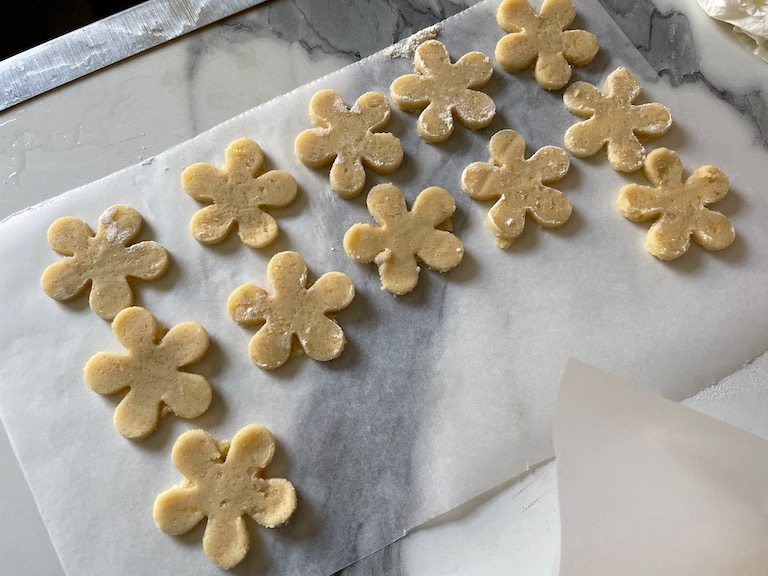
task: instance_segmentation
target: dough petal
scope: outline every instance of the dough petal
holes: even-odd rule
[[[535,222],[541,226],[548,228],[557,227],[562,225],[569,219],[572,212],[572,206],[569,200],[559,191],[550,187],[542,186],[534,196],[535,200],[528,210]]]
[[[646,247],[649,252],[655,256],[663,260],[673,260],[686,253],[690,246],[691,231],[684,223],[681,219],[663,215],[650,227],[646,240]]]
[[[340,310],[347,307],[353,299],[355,294],[354,286],[348,276],[339,272],[329,272],[320,277],[307,291],[309,300],[312,304],[327,312]]]
[[[125,355],[103,352],[95,355],[86,363],[84,370],[84,379],[88,387],[95,392],[104,395],[111,395],[130,388],[132,383],[131,364],[130,359]]]
[[[491,225],[490,227],[497,237],[501,239],[503,244],[509,245],[513,241],[518,238],[523,231],[525,224],[525,210],[514,204],[503,197],[490,209],[488,216],[488,220]]]
[[[105,320],[112,320],[122,310],[131,306],[133,302],[133,295],[132,290],[126,278],[124,277],[114,276],[116,277],[98,278],[94,279],[92,285],[89,299],[92,310]]]
[[[283,170],[272,170],[258,177],[257,181],[262,190],[259,205],[271,208],[282,208],[287,206],[295,200],[298,190],[295,178],[289,173]]]
[[[429,267],[440,272],[445,272],[457,266],[462,260],[464,251],[462,242],[454,235],[446,231],[439,230],[435,230],[427,236],[419,249],[416,253],[416,256]]]
[[[88,240],[94,236],[87,224],[78,218],[70,217],[64,217],[56,220],[49,228],[47,234],[48,241],[52,249],[60,254],[68,256],[73,256],[76,252],[86,249],[88,244]]]
[[[492,98],[486,94],[482,92],[471,90],[467,90],[463,99],[455,104],[454,111],[459,120],[470,129],[477,130],[488,126],[492,121],[496,111],[495,104]]]
[[[201,162],[192,165],[184,169],[181,176],[181,185],[187,194],[197,201],[208,203],[214,201],[214,191],[219,189],[226,185],[226,176],[219,170],[215,167],[207,163]]]
[[[309,357],[319,361],[328,361],[338,357],[343,350],[346,342],[343,331],[338,324],[332,320],[324,316],[315,317],[310,320],[296,333],[302,346]]]
[[[190,222],[190,230],[194,238],[198,241],[204,244],[214,244],[222,242],[228,235],[230,230],[234,224],[235,218],[228,206],[213,204],[203,208],[195,213]]]
[[[179,535],[187,533],[199,523],[204,517],[203,513],[197,508],[198,496],[196,489],[191,488],[173,488],[162,493],[156,498],[153,509],[153,515],[156,525],[164,532],[171,535]]]
[[[514,32],[502,37],[498,42],[495,49],[495,56],[500,65],[507,71],[513,73],[517,73],[533,65],[534,61],[537,57],[538,51],[531,38],[529,32]]]
[[[562,34],[561,41],[563,55],[568,62],[575,66],[584,66],[592,61],[599,50],[599,46],[597,38],[594,34],[583,30],[567,30]]]
[[[411,212],[425,219],[430,227],[434,227],[444,222],[451,217],[455,210],[455,203],[451,194],[445,189],[433,186],[425,189],[419,194],[414,202]]]
[[[331,138],[327,127],[320,129],[309,129],[300,133],[295,140],[294,145],[294,151],[297,158],[305,165],[312,168],[318,168],[329,165],[337,156],[337,149],[335,145],[334,139]]]
[[[223,569],[227,570],[235,566],[242,561],[249,549],[249,534],[243,517],[232,517],[224,515],[212,515],[208,519],[203,539],[203,548],[206,555],[215,565]]]
[[[159,344],[160,348],[164,349],[175,366],[180,367],[186,366],[197,362],[201,359],[207,350],[209,345],[209,337],[207,331],[199,324],[195,322],[185,322],[176,325],[171,328],[163,338]]]
[[[504,0],[499,7],[496,14],[497,22],[501,28],[507,32],[515,32],[526,27],[535,27],[537,23],[537,16],[533,9],[527,0]]]
[[[190,419],[198,417],[206,411],[210,405],[212,397],[211,387],[207,380],[201,375],[184,372],[178,372],[170,380],[162,397],[163,401],[175,415],[181,418]]]
[[[260,328],[252,338],[249,345],[249,354],[254,363],[259,366],[266,369],[275,369],[283,365],[289,359],[291,348],[291,341],[293,334],[275,328],[273,323],[268,321],[262,328]]]
[[[172,451],[172,461],[175,467],[187,478],[196,483],[205,483],[212,466],[221,466],[222,456],[216,443],[208,433],[202,430],[189,430],[181,435],[174,444]]]
[[[154,400],[132,388],[117,406],[114,415],[114,424],[119,433],[126,438],[138,440],[142,439],[155,430],[160,418],[160,399]]]
[[[570,79],[572,73],[572,69],[562,54],[558,52],[556,53],[540,53],[536,61],[534,75],[538,83],[544,88],[548,90],[558,90],[566,85]]]
[[[421,137],[426,141],[432,143],[441,143],[448,139],[452,133],[454,128],[453,114],[450,108],[442,102],[432,101],[424,110],[420,115],[417,124],[418,131]]]
[[[413,290],[418,282],[419,268],[415,259],[413,256],[396,255],[388,251],[388,257],[379,264],[379,269],[383,288],[396,295],[403,295]]]
[[[698,227],[693,231],[692,236],[695,241],[708,250],[720,250],[729,246],[735,239],[735,230],[729,218],[719,212],[703,209],[698,221]]]
[[[48,296],[58,301],[66,301],[72,299],[82,293],[89,279],[84,276],[80,267],[72,259],[68,259],[52,264],[45,269],[41,279],[41,287]]]
[[[237,469],[237,474],[246,474],[255,467],[261,469],[266,467],[272,460],[275,450],[275,438],[269,430],[262,426],[252,424],[244,427],[238,431],[232,439],[227,457],[227,465],[233,469]]]
[[[277,223],[274,217],[267,213],[257,208],[241,214],[238,224],[238,235],[243,243],[253,248],[261,248],[267,246],[277,237],[279,232]]]
[[[267,479],[261,481],[265,484],[260,491],[263,495],[262,501],[247,512],[257,523],[268,528],[274,528],[287,522],[297,507],[297,498],[295,489],[289,481],[284,479]]]
[[[339,155],[333,163],[330,173],[330,180],[332,189],[343,198],[353,198],[360,194],[365,184],[366,178],[366,173],[360,158],[358,157]]]
[[[229,297],[227,307],[229,313],[233,320],[239,324],[247,326],[262,323],[266,320],[270,304],[270,298],[266,291],[260,287],[253,284],[246,284],[236,289]]]
[[[354,224],[345,234],[343,243],[346,254],[352,259],[361,263],[371,263],[385,248],[385,236],[381,228],[366,224]]]

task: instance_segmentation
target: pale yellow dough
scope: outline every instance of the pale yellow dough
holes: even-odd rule
[[[591,157],[606,145],[608,162],[616,171],[631,172],[641,168],[646,154],[645,149],[639,138],[648,139],[661,136],[670,128],[672,121],[669,109],[660,103],[632,104],[642,89],[632,74],[625,67],[619,67],[606,78],[603,94],[595,87],[585,82],[575,82],[567,88],[563,96],[565,108],[573,114],[589,120],[575,124],[567,130],[564,137],[565,147],[577,157]]]
[[[181,174],[181,187],[194,199],[209,205],[195,213],[190,223],[190,230],[194,238],[205,244],[221,243],[228,235],[233,226],[237,225],[239,237],[244,244],[254,248],[261,248],[271,243],[278,235],[277,221],[263,208],[282,208],[287,206],[296,198],[297,186],[295,179],[287,172],[281,170],[263,171],[264,155],[259,145],[251,139],[241,138],[232,142],[225,151],[225,164],[220,170],[208,163],[196,163],[186,168]]]
[[[92,357],[84,367],[84,377],[87,385],[95,392],[106,395],[125,393],[114,413],[114,424],[119,433],[126,438],[137,440],[143,439],[157,428],[160,417],[168,411],[187,419],[198,417],[208,409],[212,396],[211,386],[203,376],[186,372],[181,369],[198,362],[206,352],[209,344],[208,333],[199,323],[190,322],[178,324],[165,333],[151,312],[139,307],[131,307],[120,312],[112,323],[113,333],[127,350],[127,354],[101,352]]]
[[[535,79],[546,90],[557,90],[565,86],[571,78],[572,66],[584,66],[593,60],[599,49],[597,38],[592,33],[582,30],[567,30],[575,18],[576,12],[571,0],[544,0],[538,15],[533,10],[527,0],[504,0],[499,7],[497,13],[497,23],[507,34],[497,43],[495,54],[497,60],[506,71],[516,73],[533,66]]]
[[[227,570],[241,562],[249,550],[250,536],[245,521],[247,515],[263,527],[274,528],[287,522],[297,507],[296,491],[288,479],[263,479],[263,470],[272,460],[275,449],[275,438],[266,428],[256,425],[248,425],[239,430],[229,443],[225,441],[218,443],[204,430],[190,430],[181,435],[173,446],[172,459],[174,465],[184,477],[179,485],[160,494],[155,501],[153,509],[154,520],[161,530],[171,535],[186,534],[207,516],[207,522],[203,538],[203,548],[206,555],[217,567]]]
[[[508,248],[523,231],[527,214],[539,225],[548,228],[560,226],[569,219],[572,209],[571,203],[561,192],[546,185],[562,179],[569,169],[569,157],[563,149],[553,146],[545,146],[526,159],[524,155],[526,142],[517,132],[507,129],[494,134],[489,144],[490,162],[476,162],[468,166],[462,174],[462,189],[472,198],[483,201],[496,201],[488,214],[486,225],[494,234],[497,245],[502,248]]]
[[[249,353],[255,365],[267,369],[274,369],[284,364],[290,356],[294,335],[308,356],[319,361],[328,361],[340,356],[345,346],[346,340],[340,326],[328,315],[345,308],[351,303],[355,293],[354,287],[348,276],[339,272],[330,272],[323,275],[307,289],[307,265],[296,252],[287,251],[276,254],[268,264],[267,275],[274,292],[272,297],[262,288],[254,284],[247,284],[240,287],[231,294],[228,301],[228,312],[234,321],[245,327],[260,326],[249,345]]]
[[[383,288],[396,295],[403,295],[413,290],[417,284],[420,269],[417,262],[422,262],[432,269],[445,273],[459,264],[463,257],[464,250],[461,241],[445,228],[455,210],[455,203],[450,193],[440,187],[430,187],[422,191],[413,203],[413,208],[409,211],[402,193],[397,187],[391,184],[381,184],[372,189],[367,198],[367,206],[372,216],[380,226],[357,224],[351,227],[344,236],[344,248],[350,258],[361,263],[375,262],[378,266]]]
[[[52,298],[59,301],[71,300],[90,287],[90,308],[103,319],[112,320],[119,311],[132,305],[133,301],[132,279],[138,279],[147,281],[159,279],[166,271],[169,263],[168,253],[160,244],[150,241],[128,244],[138,235],[141,225],[141,216],[131,206],[117,205],[106,210],[99,219],[98,232],[94,235],[86,223],[75,217],[64,217],[55,221],[48,230],[48,241],[53,249],[66,257],[61,261],[51,265],[44,271],[41,281],[42,289]]]
[[[688,251],[691,238],[708,250],[720,250],[730,245],[735,240],[735,232],[731,220],[721,213],[705,207],[724,198],[729,190],[728,177],[720,170],[710,165],[699,167],[684,181],[682,164],[676,153],[664,147],[651,152],[645,160],[644,171],[653,187],[630,184],[623,186],[616,204],[624,217],[637,222],[656,220],[646,236],[646,250],[658,258],[664,260],[674,260]]]
[[[475,131],[490,125],[496,111],[495,104],[491,97],[478,90],[489,83],[493,70],[490,58],[479,52],[468,53],[452,64],[446,46],[435,40],[429,40],[418,46],[414,59],[414,68],[417,73],[401,76],[394,81],[390,88],[391,97],[402,111],[421,112],[416,126],[421,138],[430,143],[440,143],[446,141],[454,131],[454,116],[467,127]]]
[[[390,174],[400,167],[403,157],[403,150],[399,139],[389,132],[381,132],[390,120],[391,109],[386,97],[379,93],[371,92],[362,95],[350,110],[341,95],[333,90],[321,90],[312,97],[309,107],[310,118],[318,128],[306,130],[299,134],[294,143],[295,156],[304,164],[312,168],[319,168],[331,165],[330,176],[331,187],[339,196],[350,199],[362,193],[366,178],[365,166],[380,174]]]

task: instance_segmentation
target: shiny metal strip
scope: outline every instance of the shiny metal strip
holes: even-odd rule
[[[266,0],[150,0],[27,50],[0,62],[0,111],[114,63],[206,25],[261,3]]]

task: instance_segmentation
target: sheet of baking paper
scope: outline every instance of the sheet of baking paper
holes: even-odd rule
[[[721,576],[726,574],[765,575],[768,567],[768,444],[765,440],[582,363],[571,360],[565,372],[556,411],[554,431],[561,527],[560,576],[582,575],[675,576],[682,574]]]
[[[742,429],[768,441],[768,419],[765,414],[768,409],[768,351],[742,369],[730,375],[717,384],[702,391],[690,398],[685,399],[682,404],[709,416]]]
[[[451,191],[458,206],[453,229],[465,243],[466,256],[458,268],[442,276],[423,267],[417,290],[398,299],[381,290],[375,266],[355,264],[343,254],[342,235],[355,222],[371,222],[362,197],[346,202],[330,191],[326,170],[308,170],[293,157],[293,139],[311,125],[306,108],[315,90],[338,89],[349,103],[371,89],[387,94],[393,78],[412,71],[412,62],[378,54],[239,116],[159,156],[14,216],[0,225],[0,292],[5,315],[0,340],[0,412],[66,570],[73,575],[186,573],[192,575],[216,572],[201,553],[202,526],[182,538],[164,535],[155,526],[150,512],[155,495],[181,480],[170,461],[171,444],[182,431],[201,426],[218,438],[227,438],[252,421],[270,427],[280,443],[268,475],[289,478],[299,491],[300,506],[288,527],[270,531],[251,524],[252,553],[233,573],[328,574],[394,540],[411,528],[553,456],[551,425],[563,365],[571,355],[677,400],[686,397],[730,374],[768,348],[768,230],[768,204],[763,200],[766,151],[753,145],[751,128],[713,97],[686,87],[675,93],[657,78],[596,1],[580,2],[576,25],[597,33],[602,49],[591,65],[575,70],[574,78],[599,83],[618,65],[626,65],[644,84],[643,100],[657,99],[671,107],[677,125],[656,143],[679,151],[688,170],[712,162],[730,174],[733,191],[719,207],[733,218],[739,237],[729,249],[713,255],[696,247],[675,263],[661,263],[643,251],[646,226],[628,222],[617,213],[614,202],[621,184],[642,178],[614,173],[603,157],[576,161],[559,187],[574,203],[573,217],[559,230],[542,230],[529,223],[520,240],[506,252],[495,247],[483,221],[488,207],[462,194],[459,174],[470,162],[487,159],[487,141],[496,130],[513,127],[527,139],[529,151],[560,142],[574,118],[562,108],[561,92],[544,92],[527,73],[512,76],[497,68],[488,89],[499,109],[491,127],[475,133],[458,126],[447,144],[431,146],[417,138],[416,115],[395,110],[389,128],[402,139],[406,160],[393,176],[369,178],[369,185],[389,180],[401,187],[410,203],[425,186],[438,185]],[[89,310],[84,299],[59,305],[39,289],[41,271],[59,258],[46,243],[46,228],[59,216],[74,215],[94,226],[102,211],[117,202],[133,205],[145,219],[144,238],[156,239],[170,251],[173,264],[163,280],[138,286],[136,299],[168,326],[190,319],[204,324],[212,337],[211,349],[199,368],[217,390],[210,411],[192,422],[166,416],[157,432],[141,443],[123,440],[111,425],[116,399],[97,396],[82,383],[82,367],[93,353],[121,350],[108,325]],[[273,373],[255,367],[246,353],[252,332],[236,326],[226,314],[226,298],[239,285],[251,281],[266,287],[265,266],[275,251],[298,250],[315,276],[334,269],[349,274],[358,289],[353,304],[337,316],[350,343],[341,358],[325,364],[299,357]],[[274,212],[282,226],[279,240],[262,251],[242,246],[235,235],[219,246],[200,246],[189,234],[188,221],[200,206],[179,188],[180,172],[195,161],[223,164],[223,151],[233,139],[248,136],[260,142],[269,167],[290,170],[299,182],[299,197],[292,207]],[[503,32],[495,25],[496,1],[483,2],[445,22],[439,35],[455,58],[473,49],[490,55]]]

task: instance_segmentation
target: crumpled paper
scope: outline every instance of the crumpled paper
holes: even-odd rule
[[[768,572],[768,442],[752,434],[626,382],[586,364],[571,359],[565,371],[558,400],[554,429],[561,525],[560,576],[638,576],[722,575],[761,576]]]
[[[697,0],[700,5],[709,16],[732,25],[734,34],[752,53],[768,63],[768,4],[763,0]]]

